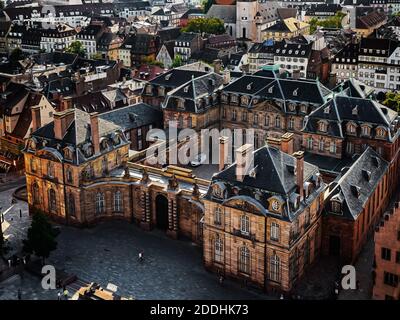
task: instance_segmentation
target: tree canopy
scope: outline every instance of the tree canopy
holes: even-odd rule
[[[172,64],[172,68],[176,68],[180,66],[182,66],[183,62],[182,57],[178,54],[176,54],[173,60]]]
[[[202,3],[202,5],[204,13],[207,13],[210,8],[215,2],[215,0],[203,0]]]
[[[51,252],[57,248],[57,243],[55,239],[58,233],[49,222],[47,217],[43,213],[37,212],[33,214],[31,225],[28,230],[27,235],[27,239],[23,241],[23,250],[28,253],[33,253],[38,256],[42,258],[44,263],[46,258],[48,258]]]
[[[387,92],[385,96],[385,101],[384,99],[383,104],[389,108],[398,112],[400,112],[400,93],[390,91],[388,92]]]
[[[225,33],[225,30],[224,23],[221,19],[217,18],[196,18],[189,21],[187,27],[183,28],[182,31],[185,32],[207,33],[210,34],[221,34]]]
[[[328,28],[341,28],[342,26],[341,22],[343,18],[346,14],[340,11],[337,11],[335,15],[326,19],[323,19],[313,18],[309,21],[310,27],[310,33],[312,34],[316,31],[318,26]]]
[[[70,46],[65,50],[67,53],[78,54],[78,55],[83,57],[84,56],[86,51],[84,47],[80,41],[73,41]]]

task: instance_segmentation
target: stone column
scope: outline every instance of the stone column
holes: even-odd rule
[[[150,199],[149,192],[145,191],[146,190],[141,190],[140,197],[140,203],[142,208],[142,212],[140,225],[142,229],[146,230],[150,230],[151,217],[150,216]]]

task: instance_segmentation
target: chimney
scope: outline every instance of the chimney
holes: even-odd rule
[[[292,154],[293,154],[294,149],[293,142],[293,138],[294,134],[289,132],[286,133],[281,136],[281,151],[291,155]]]
[[[41,126],[40,110],[40,106],[34,106],[31,108],[32,118],[32,132],[33,132],[40,128]]]
[[[70,109],[71,101],[70,99],[66,100],[63,96],[60,96],[60,108],[59,106],[60,110],[58,111],[64,111],[68,109]]]
[[[62,140],[66,132],[66,131],[74,119],[75,115],[74,109],[69,109],[63,111],[55,112],[53,116],[54,116],[54,134],[56,139],[61,140]]]
[[[298,151],[293,154],[293,155],[296,159],[296,183],[298,187],[298,191],[300,196],[300,201],[302,201],[304,197],[304,152],[302,151]]]
[[[96,112],[90,114],[90,120],[91,134],[91,138],[94,149],[94,154],[96,154],[100,153],[100,141],[99,132],[98,115],[100,115]]]
[[[221,171],[224,169],[226,162],[227,164],[228,146],[229,141],[228,137],[223,136],[219,138],[219,171]]]
[[[268,145],[276,148],[280,150],[281,150],[281,139],[268,136],[267,139],[267,143]]]
[[[239,181],[243,181],[244,177],[248,172],[251,167],[253,167],[254,158],[253,157],[253,152],[254,148],[253,144],[244,144],[236,150],[236,180]]]
[[[213,61],[214,71],[215,73],[220,74],[221,72],[222,64],[222,60],[218,59],[216,59]]]
[[[292,73],[292,79],[295,80],[299,80],[300,78],[300,69],[294,69]]]
[[[223,71],[223,84],[226,85],[230,83],[231,79],[230,70],[227,69]]]

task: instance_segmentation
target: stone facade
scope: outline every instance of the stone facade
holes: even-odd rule
[[[374,285],[372,298],[376,300],[400,300],[400,288],[399,284],[400,270],[400,214],[399,203],[395,202],[395,207],[385,214],[375,232],[375,256]]]

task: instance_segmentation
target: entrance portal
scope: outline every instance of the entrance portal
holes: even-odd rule
[[[161,195],[157,195],[156,200],[156,222],[157,228],[164,230],[168,230],[168,202],[167,198],[163,195],[159,194]]]

